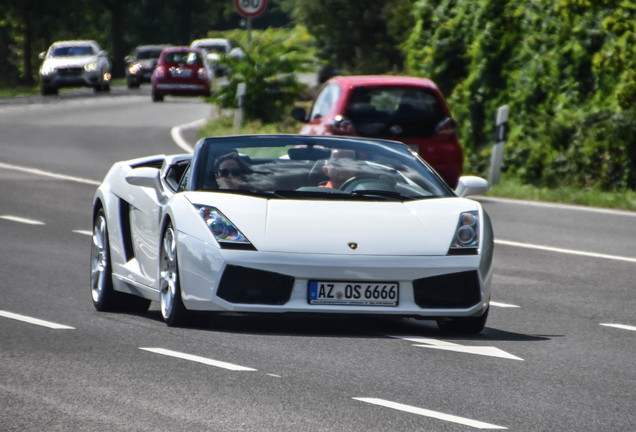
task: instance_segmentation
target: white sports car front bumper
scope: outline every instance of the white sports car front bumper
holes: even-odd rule
[[[313,313],[375,314],[402,316],[437,317],[466,316],[480,316],[487,307],[490,296],[490,265],[482,263],[482,255],[452,256],[392,256],[309,254],[220,249],[179,231],[178,236],[178,259],[183,303],[190,310],[284,313],[288,312]],[[309,281],[342,281],[362,283],[398,283],[399,294],[396,306],[344,305],[309,304]]]

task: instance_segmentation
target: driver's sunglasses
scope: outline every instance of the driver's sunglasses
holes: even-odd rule
[[[227,176],[231,175],[234,177],[242,176],[243,174],[242,170],[237,168],[228,169],[226,168],[222,168],[217,171],[218,175],[222,177],[229,177]]]

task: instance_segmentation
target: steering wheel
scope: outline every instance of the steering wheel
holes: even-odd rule
[[[353,176],[347,180],[338,188],[339,190],[349,192],[354,190],[355,186],[357,186],[360,182],[361,184],[361,178],[358,176]],[[351,190],[346,190],[349,189]]]
[[[384,181],[373,176],[354,176],[349,179],[342,184],[338,189],[344,192],[350,193],[356,190],[357,187],[365,184],[376,185],[380,185],[383,187],[375,187],[371,189],[389,190],[393,190],[388,183]]]

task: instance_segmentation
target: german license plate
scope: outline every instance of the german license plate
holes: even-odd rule
[[[192,70],[188,69],[177,68],[173,68],[170,70],[172,78],[173,77],[180,78],[190,78],[192,75]]]
[[[397,306],[399,295],[399,284],[391,282],[364,282],[320,281],[309,281],[308,300],[310,304],[317,305],[388,306]]]

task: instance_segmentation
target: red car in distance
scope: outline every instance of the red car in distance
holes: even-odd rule
[[[203,53],[200,49],[188,47],[170,47],[162,50],[156,67],[151,77],[152,89],[152,101],[161,103],[166,95],[185,96],[210,96],[214,82],[214,74]]]
[[[378,138],[400,141],[408,145],[433,167],[452,188],[456,187],[463,168],[463,151],[456,135],[456,124],[441,93],[434,82],[428,79],[411,77],[369,75],[371,76],[334,76],[324,83],[314,101],[308,115],[302,107],[291,111],[294,118],[305,123],[299,132],[303,134],[316,135],[345,135]]]

